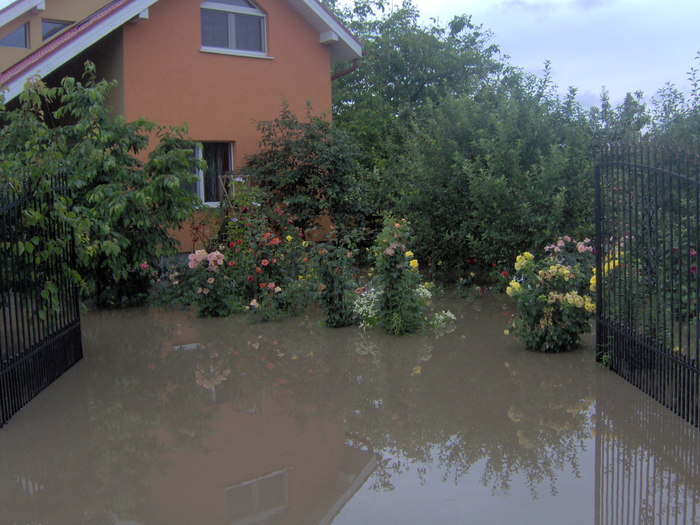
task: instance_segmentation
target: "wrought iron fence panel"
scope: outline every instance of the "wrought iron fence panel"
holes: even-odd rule
[[[696,156],[646,144],[633,145],[612,145],[603,151],[595,169],[596,198],[597,288],[597,334],[598,358],[604,360],[613,370],[696,426],[700,423],[699,405],[700,351],[700,319],[698,303],[700,298],[700,163]]]
[[[53,201],[48,194],[25,188],[14,189],[4,186],[0,192],[0,288],[0,426],[4,425],[10,417],[82,357],[78,292],[64,268],[74,266],[75,258],[73,233],[67,225],[59,221],[45,220]],[[50,181],[53,193],[64,194],[68,192],[64,176],[57,176]],[[43,220],[30,220],[40,216]],[[50,294],[47,287],[56,292]]]

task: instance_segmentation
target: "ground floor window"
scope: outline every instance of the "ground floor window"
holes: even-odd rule
[[[233,144],[229,142],[201,142],[201,148],[197,148],[195,153],[197,157],[205,161],[207,165],[206,170],[197,170],[198,180],[189,187],[190,190],[197,194],[203,203],[210,206],[218,206],[223,197],[223,194],[226,182],[226,176],[233,170]]]

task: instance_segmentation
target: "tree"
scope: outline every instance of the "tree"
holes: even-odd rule
[[[86,295],[95,295],[99,307],[142,302],[155,266],[162,255],[174,252],[174,241],[168,236],[168,229],[178,227],[195,209],[196,197],[185,189],[185,184],[193,181],[195,168],[201,163],[194,156],[194,143],[185,138],[186,129],[182,127],[164,129],[144,119],[128,122],[121,117],[111,118],[105,99],[114,82],[96,81],[94,64],[86,63],[83,83],[69,77],[63,79],[60,87],[48,88],[39,80],[34,81],[20,97],[20,104],[13,110],[0,107],[0,153],[3,182],[32,191],[52,191],[46,182],[58,171],[66,172],[73,199],[57,202],[53,211],[59,220],[67,222],[76,230],[78,269]],[[139,158],[148,148],[152,135],[159,141],[144,163]]]
[[[272,198],[295,217],[296,225],[305,230],[313,228],[318,218],[323,215],[330,215],[336,229],[344,230],[356,224],[362,217],[362,212],[355,203],[356,147],[345,134],[323,118],[311,115],[311,107],[307,109],[306,121],[300,121],[285,102],[278,117],[269,121],[258,122],[257,127],[261,134],[260,151],[247,157],[247,165],[244,170],[254,181],[271,193]]]

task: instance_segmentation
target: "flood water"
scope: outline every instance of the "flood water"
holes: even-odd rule
[[[253,325],[243,316],[226,319],[199,319],[188,313],[144,309],[90,313],[82,316],[85,358],[0,428],[0,523],[4,525],[105,524],[221,525],[604,524],[700,523],[700,433],[612,373],[595,363],[591,336],[579,350],[553,356],[528,352],[514,339],[503,334],[509,316],[507,297],[490,295],[476,300],[445,299],[443,306],[457,315],[457,324],[451,333],[397,337],[355,328],[324,328],[318,315]]]

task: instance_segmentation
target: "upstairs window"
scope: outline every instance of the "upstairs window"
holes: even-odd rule
[[[26,23],[19,27],[1,39],[0,40],[0,46],[6,47],[27,48],[29,47],[29,32],[28,23]]]
[[[264,55],[266,51],[265,44],[265,15],[252,3],[247,0],[217,0],[201,2],[201,28],[202,50],[255,56]]]
[[[42,19],[42,40],[45,41],[57,34],[72,24],[72,22],[54,20]]]

